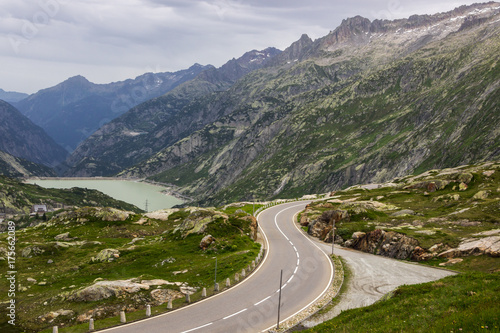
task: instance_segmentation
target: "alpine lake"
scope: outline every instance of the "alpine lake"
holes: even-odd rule
[[[143,182],[117,179],[116,180],[110,179],[29,179],[27,183],[35,184],[47,188],[69,188],[78,187],[98,190],[116,199],[121,200],[134,205],[144,210],[151,211],[170,208],[183,202],[182,200],[174,196],[163,193],[168,188]]]

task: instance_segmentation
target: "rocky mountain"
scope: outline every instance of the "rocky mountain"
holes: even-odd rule
[[[9,103],[13,103],[18,102],[25,98],[29,96],[28,94],[22,93],[17,92],[5,91],[2,89],[0,89],[0,100],[3,100]]]
[[[332,226],[335,227],[335,243],[366,252],[399,259],[410,259],[420,261],[426,261],[436,258],[449,258],[485,255],[497,258],[500,254],[500,231],[497,227],[500,220],[499,190],[500,180],[500,164],[496,162],[487,162],[476,165],[468,165],[440,170],[430,170],[418,175],[412,175],[395,179],[386,183],[373,185],[356,185],[344,190],[331,193],[330,197],[311,203],[301,215],[300,223],[307,231],[310,236],[332,243]],[[440,266],[452,265],[461,261],[443,263]]]
[[[134,135],[141,138],[131,150],[116,133],[128,133],[124,121],[133,111],[113,123],[81,146],[89,149],[79,151],[78,162],[87,159],[87,164],[105,174],[114,172],[122,166],[135,164],[120,174],[125,177],[146,177],[180,186],[184,192],[199,199],[203,205],[250,198],[254,195],[267,198],[284,197],[324,192],[358,183],[378,182],[419,171],[495,159],[500,153],[500,117],[499,106],[500,3],[491,3],[460,7],[450,12],[433,15],[412,16],[407,19],[370,21],[360,16],[344,20],[340,26],[325,37],[313,41],[305,35],[284,51],[267,62],[263,68],[249,72],[223,91],[209,91],[193,102],[175,105],[168,111],[179,115],[175,121],[169,121],[168,130],[161,131],[153,124],[165,111],[152,114],[142,112],[141,128],[134,127]],[[166,100],[149,102],[147,109],[165,110]],[[73,174],[98,173],[78,167]],[[92,147],[100,146],[105,141],[106,149],[99,153]],[[120,161],[111,168],[105,168],[111,161]],[[186,95],[191,87],[186,84]]]
[[[0,175],[8,176],[12,178],[27,177],[37,176],[40,177],[46,177],[57,176],[54,170],[44,165],[35,163],[22,158],[16,157],[2,151],[0,151]]]
[[[147,100],[160,96],[184,82],[193,79],[201,72],[212,67],[196,64],[187,69],[175,72],[155,73],[147,73],[133,79],[105,84],[95,84],[80,76],[73,77],[53,87],[42,90],[15,104],[18,109],[35,123],[41,127],[59,144],[72,152],[80,142],[85,139],[101,126],[124,113],[133,107]]]
[[[213,100],[219,94],[225,91],[244,75],[261,67],[270,59],[281,52],[273,47],[260,51],[255,50],[246,53],[240,58],[231,60],[219,68],[210,68],[201,72],[195,79],[184,83],[162,96],[139,105],[120,117],[103,126],[77,148],[66,162],[69,168],[66,174],[72,176],[83,176],[112,175],[122,170],[150,157],[165,147],[170,145],[213,122],[221,116],[218,110],[225,110],[226,105],[214,105],[209,112],[199,112],[201,106],[207,100]]]
[[[7,153],[16,157],[22,158],[39,164],[43,164],[47,166],[54,167],[66,158],[68,154],[64,149],[55,143],[53,139],[46,134],[43,129],[37,126],[19,112],[16,108],[4,101],[0,101],[0,135],[0,151]]]

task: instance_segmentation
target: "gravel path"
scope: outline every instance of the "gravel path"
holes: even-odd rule
[[[305,327],[312,327],[336,316],[345,310],[367,306],[373,304],[384,295],[402,285],[407,285],[423,283],[437,280],[456,273],[448,271],[401,261],[380,256],[365,253],[349,249],[336,247],[335,254],[341,256],[347,264],[351,272],[351,277],[349,282],[348,289],[341,297],[340,303],[326,313],[321,315],[316,315],[301,324]],[[330,255],[331,252],[331,244],[319,243],[322,250]]]

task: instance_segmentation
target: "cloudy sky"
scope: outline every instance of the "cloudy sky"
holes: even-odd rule
[[[0,9],[0,89],[31,93],[57,84],[74,75],[82,75],[94,83],[106,83],[132,78],[147,72],[163,72],[180,70],[196,63],[220,66],[233,57],[238,57],[247,51],[273,46],[283,50],[304,33],[315,39],[323,36],[338,26],[344,18],[361,15],[370,19],[391,19],[407,17],[413,14],[431,14],[449,10],[462,5],[481,1],[451,0],[307,0],[88,0],[3,0]]]

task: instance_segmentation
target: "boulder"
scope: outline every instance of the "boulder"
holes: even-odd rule
[[[116,249],[103,249],[98,253],[96,257],[92,257],[91,260],[93,262],[109,262],[113,261],[120,256],[120,251]]]
[[[27,247],[22,250],[21,255],[22,257],[31,258],[34,256],[36,256],[40,255],[46,251],[36,245],[32,245]]]
[[[448,258],[460,257],[472,255],[480,255],[484,254],[489,255],[493,257],[500,257],[500,236],[490,236],[485,238],[475,239],[467,239],[461,242],[457,248],[451,249],[443,252],[438,255],[439,257]]]
[[[431,259],[437,254],[428,252],[424,249],[419,246],[416,246],[411,256],[411,259],[417,261],[423,261]]]
[[[88,287],[79,290],[71,294],[68,298],[68,300],[78,302],[98,301],[112,297],[117,297],[128,294],[132,294],[142,290],[150,290],[150,285],[134,282],[130,278],[130,280],[100,281]]]
[[[142,280],[141,283],[149,286],[154,286],[171,285],[175,285],[175,283],[160,279],[154,279],[152,280]]]
[[[57,241],[70,241],[74,239],[70,237],[69,232],[67,232],[55,236],[54,239]]]
[[[364,237],[367,234],[364,232],[354,232],[352,236],[352,239],[356,239]]]
[[[439,266],[450,266],[463,261],[463,259],[459,258],[451,258],[453,259],[449,259],[447,262],[441,263],[440,262]]]
[[[156,289],[152,291],[151,290],[151,295],[154,300],[154,305],[160,305],[166,303],[171,299],[173,300],[175,299],[184,298],[185,296],[181,292],[169,289]]]
[[[181,224],[174,229],[174,233],[181,231],[183,239],[190,234],[203,234],[205,231],[208,225],[218,218],[228,219],[228,216],[223,214],[216,214],[216,212],[208,210],[196,210],[191,213]]]
[[[394,232],[387,232],[377,228],[376,230],[369,232],[364,235],[361,233],[356,235],[357,237],[345,242],[345,246],[353,248],[361,251],[385,256],[398,259],[407,259],[411,258],[414,251],[418,245],[418,241],[405,235]]]
[[[257,239],[258,227],[258,223],[257,219],[253,216],[251,215],[249,215],[242,218],[242,219],[250,222],[250,227],[251,233],[250,233],[253,240],[256,241]]]
[[[481,190],[483,191],[478,191],[473,197],[473,199],[478,200],[484,200],[488,198],[490,192],[486,191]]]
[[[308,216],[304,215],[302,215],[300,220],[300,224],[301,226],[305,226],[307,227],[309,225],[310,221]]]
[[[398,211],[391,214],[392,217],[399,217],[415,215],[415,211],[408,209],[405,209]]]
[[[214,237],[210,235],[206,235],[201,241],[199,247],[204,250],[206,250],[210,245],[216,241]]]
[[[349,219],[349,212],[342,210],[329,210],[322,213],[317,219],[310,222],[308,228],[308,234],[314,237],[316,237],[323,241],[327,241],[332,242],[331,235],[332,226],[344,219]]]
[[[42,322],[52,323],[57,317],[61,316],[65,316],[67,317],[72,316],[75,314],[74,311],[70,310],[59,309],[61,310],[53,311],[52,311],[46,314],[39,316],[38,319]]]

